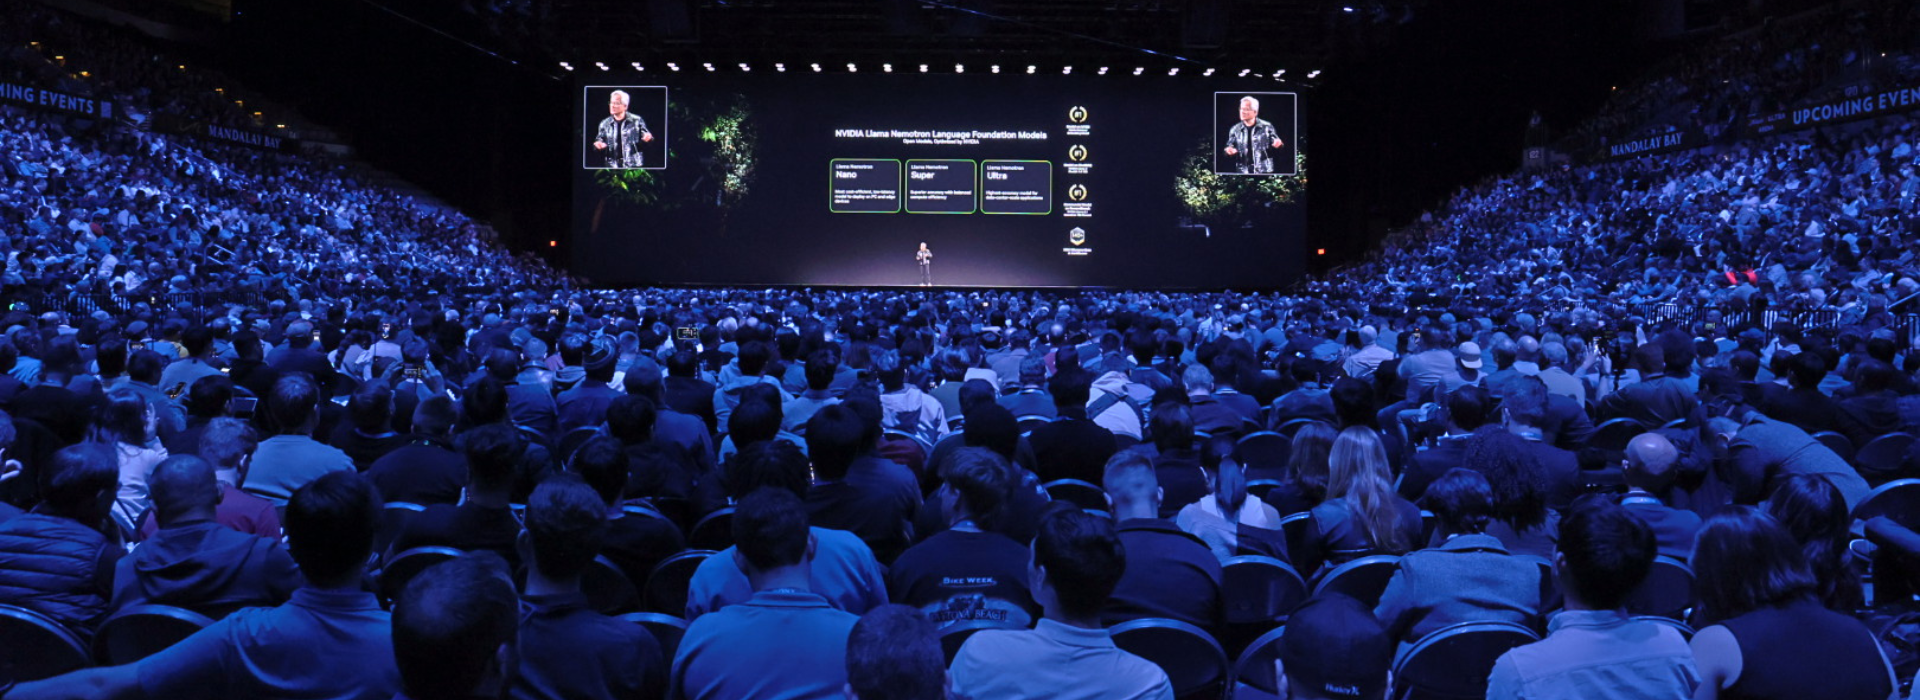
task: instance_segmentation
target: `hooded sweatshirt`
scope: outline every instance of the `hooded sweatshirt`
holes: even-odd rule
[[[185,608],[217,618],[244,607],[275,606],[285,602],[302,583],[302,577],[287,551],[276,541],[243,533],[209,520],[196,520],[165,527],[119,562],[115,578],[115,591],[111,606],[115,611],[136,604],[159,604]]]

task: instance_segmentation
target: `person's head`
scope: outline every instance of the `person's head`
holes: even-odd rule
[[[184,454],[170,456],[155,467],[148,480],[156,521],[162,527],[189,521],[212,519],[222,494],[213,466],[199,457]]]
[[[1279,651],[1287,696],[1299,700],[1373,700],[1384,696],[1395,646],[1385,627],[1365,605],[1348,596],[1338,593],[1325,593],[1312,598],[1293,611],[1282,634]]]
[[[1196,363],[1187,367],[1182,374],[1182,380],[1188,394],[1208,394],[1214,389],[1214,375],[1206,366]]]
[[[446,436],[458,421],[458,416],[455,405],[452,399],[443,395],[434,395],[419,401],[412,414],[411,425],[413,432],[422,435],[436,437]]]
[[[1366,530],[1369,541],[1375,549],[1396,554],[1409,551],[1413,545],[1401,530],[1401,515],[1396,507],[1386,452],[1379,435],[1368,427],[1349,427],[1336,436],[1329,454],[1329,499],[1345,499],[1354,510]]]
[[[190,415],[197,418],[212,418],[228,414],[235,393],[233,381],[225,375],[215,374],[196,379],[187,392],[187,408]]]
[[[1148,427],[1153,443],[1162,454],[1190,450],[1195,440],[1194,427],[1191,413],[1186,405],[1170,402],[1164,402],[1154,406]]]
[[[810,487],[808,457],[796,446],[786,440],[771,440],[744,447],[729,461],[721,472],[721,478],[727,492],[737,498],[764,488],[781,489],[804,499]]]
[[[736,447],[775,439],[780,432],[783,416],[777,395],[773,400],[763,400],[747,395],[752,392],[743,392],[742,401],[728,417],[728,433]],[[759,384],[754,387],[775,390],[771,385]]]
[[[1342,428],[1354,426],[1375,426],[1377,422],[1376,407],[1374,399],[1374,389],[1368,382],[1350,377],[1344,377],[1334,382],[1328,393],[1334,407],[1335,414]]]
[[[804,375],[809,391],[824,392],[829,390],[839,365],[837,356],[831,350],[821,349],[813,352],[806,360]]]
[[[740,344],[740,352],[737,359],[740,372],[747,377],[758,377],[764,372],[766,365],[770,360],[772,355],[771,348],[768,344],[758,341],[751,341]]]
[[[1048,382],[1048,390],[1056,407],[1064,412],[1083,412],[1091,398],[1092,383],[1083,371],[1070,373],[1057,373]]]
[[[208,357],[212,348],[213,332],[203,325],[194,325],[184,330],[180,336],[181,344],[189,357],[202,358]]]
[[[1676,447],[1665,437],[1658,433],[1648,432],[1636,436],[1629,441],[1626,451],[1625,478],[1629,486],[1659,494],[1672,484],[1680,454]]]
[[[52,515],[66,518],[91,526],[98,526],[106,516],[117,492],[119,475],[116,457],[112,449],[96,443],[82,443],[58,450],[46,468],[39,470],[39,484],[43,509]]]
[[[245,421],[232,418],[216,418],[208,423],[201,434],[198,455],[209,463],[218,472],[229,472],[221,478],[230,479],[231,484],[237,487],[243,485],[252,454],[258,443],[258,437],[253,427]]]
[[[519,601],[505,561],[493,552],[477,552],[434,565],[412,578],[396,599],[391,618],[392,644],[404,694],[414,700],[466,700],[482,697],[503,698],[518,664],[515,643],[519,622]]]
[[[1577,500],[1561,523],[1554,562],[1561,589],[1565,594],[1570,608],[1612,610],[1621,608],[1632,593],[1646,577],[1656,554],[1656,544],[1650,528],[1643,520],[1607,498],[1595,495]],[[1699,567],[1696,550],[1695,568]]]
[[[611,116],[617,119],[623,118],[627,112],[630,104],[630,98],[627,92],[619,90],[615,90],[610,94],[608,109]]]
[[[1494,496],[1487,479],[1478,472],[1456,466],[1429,485],[1420,502],[1436,515],[1444,531],[1453,534],[1483,534],[1494,517]]]
[[[574,451],[569,459],[568,470],[580,476],[601,498],[605,507],[610,507],[622,500],[630,476],[631,458],[619,440],[604,436],[598,436],[589,440]]]
[[[1211,437],[1202,447],[1200,453],[1202,470],[1207,479],[1212,496],[1223,514],[1237,514],[1247,499],[1247,481],[1243,466],[1233,456],[1237,443],[1233,437],[1225,435]]]
[[[143,349],[132,353],[128,360],[127,369],[128,377],[135,381],[150,385],[158,385],[167,361],[155,351]]]
[[[1329,458],[1332,445],[1338,433],[1331,425],[1320,421],[1312,421],[1299,428],[1294,435],[1289,456],[1288,471],[1292,479],[1316,501],[1325,496],[1330,478]]]
[[[305,373],[292,373],[278,377],[267,397],[266,406],[268,415],[279,434],[288,435],[311,435],[318,423],[320,394],[318,386]]]
[[[1136,450],[1127,450],[1117,453],[1107,461],[1103,474],[1102,485],[1112,502],[1114,518],[1122,520],[1132,518],[1154,518],[1164,497],[1151,458]]]
[[[658,414],[655,404],[647,398],[629,394],[615,398],[608,406],[605,417],[608,434],[627,445],[636,445],[646,443],[652,440]]]
[[[964,414],[966,421],[962,438],[965,446],[983,448],[993,451],[1010,463],[1017,455],[1021,439],[1020,425],[1009,409],[992,402],[987,402],[969,408]]]
[[[1793,387],[1803,389],[1811,389],[1816,388],[1827,373],[1827,364],[1824,358],[1817,352],[1808,351],[1794,355],[1789,366],[1789,378]]]
[[[157,425],[155,412],[150,403],[132,388],[123,386],[108,392],[98,410],[94,428],[95,439],[108,443],[121,443],[140,446],[146,445],[154,436]]]
[[[1125,570],[1126,557],[1112,521],[1089,514],[1077,508],[1059,507],[1042,516],[1033,545],[1030,589],[1049,617],[1080,621],[1095,622]]]
[[[364,433],[375,434],[386,432],[389,428],[393,410],[393,392],[383,382],[370,382],[359,387],[348,400],[347,409],[348,418],[353,426]]]
[[[808,522],[808,514],[800,498],[790,491],[779,488],[761,488],[749,494],[737,504],[731,525],[736,547],[736,560],[751,582],[782,571],[803,567],[811,557],[813,548]]]
[[[1011,468],[1005,457],[988,449],[976,447],[964,447],[947,456],[940,467],[940,475],[953,497],[950,516],[955,521],[964,518],[974,520],[975,524],[985,530],[995,530],[1000,512],[1013,493],[1014,479]]]
[[[1471,433],[1487,423],[1493,404],[1492,396],[1482,387],[1475,385],[1466,385],[1450,391],[1444,399],[1443,421],[1452,431],[1460,433]]]
[[[1859,581],[1852,564],[1849,549],[1851,514],[1838,488],[1823,477],[1807,474],[1798,474],[1783,478],[1763,506],[1766,513],[1780,522],[1797,542],[1818,584],[1818,592],[1823,601],[1852,603],[1850,589],[1857,591]]]
[[[821,408],[808,420],[806,437],[807,452],[813,463],[817,476],[824,479],[842,479],[851,465],[865,450],[867,434],[865,422],[852,407],[844,404],[833,404]]]
[[[323,589],[358,585],[370,557],[382,507],[379,495],[366,480],[351,471],[329,473],[297,489],[287,505],[284,521],[289,553],[310,584]]]
[[[849,635],[846,654],[847,694],[849,700],[946,700],[946,679],[945,658],[933,626],[919,610],[898,604],[881,605],[865,613],[853,627]]]
[[[519,431],[512,426],[501,424],[488,424],[468,431],[461,436],[460,446],[467,463],[467,486],[471,493],[503,494],[511,491],[514,483],[516,465],[524,447]]]
[[[1258,117],[1260,106],[1259,100],[1251,96],[1244,96],[1239,101],[1238,112],[1240,121],[1250,124]]]
[[[1698,532],[1690,562],[1695,572],[1695,590],[1702,620],[1719,622],[1759,609],[1813,596],[1819,587],[1800,546],[1785,526],[1771,516],[1754,508],[1736,506],[1709,519]]]
[[[1537,458],[1527,450],[1522,438],[1497,428],[1490,428],[1476,432],[1467,442],[1463,456],[1463,465],[1485,476],[1493,492],[1495,505],[1495,517],[1517,530],[1525,530],[1538,526],[1546,520],[1548,510],[1546,484]]]
[[[1501,413],[1509,429],[1517,432],[1536,431],[1545,424],[1549,395],[1543,382],[1533,377],[1522,377],[1510,384],[1501,402]]]
[[[552,582],[575,583],[602,548],[607,530],[608,504],[598,492],[578,475],[563,472],[548,477],[537,486],[529,499],[525,513],[525,528],[519,543],[521,559],[532,563],[533,570]]]

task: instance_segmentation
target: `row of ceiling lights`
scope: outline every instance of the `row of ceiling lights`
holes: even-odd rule
[[[1270,76],[1247,69],[1241,69],[1236,77],[1271,77],[1277,80],[1283,79],[1288,69],[1279,69]],[[702,67],[708,72],[716,72],[720,69],[710,62],[702,62]],[[894,63],[882,63],[881,72],[894,73]],[[676,62],[666,62],[669,71],[678,72],[683,68]],[[931,64],[922,63],[917,65],[919,73],[930,73]],[[741,72],[752,72],[750,63],[743,62],[736,65]],[[955,63],[953,72],[961,74],[966,72],[965,63]],[[857,73],[859,69],[857,63],[850,62],[846,64],[848,73]],[[576,68],[569,62],[561,61],[558,66],[567,71],[572,71]],[[817,73],[824,72],[820,63],[809,63],[811,71]],[[1212,77],[1217,69],[1209,67],[1200,72],[1202,76]],[[1322,70],[1312,70],[1305,75],[1309,79],[1317,78],[1322,74]],[[786,63],[773,63],[776,72],[787,72]],[[1181,71],[1180,66],[1167,69],[1167,76],[1177,76]],[[595,62],[594,66],[603,71],[611,71],[610,67],[604,62]],[[1038,72],[1038,65],[1028,64],[1025,72],[1030,75]],[[1071,75],[1075,67],[1068,65],[1061,68],[1062,75]],[[1147,69],[1143,67],[1135,67],[1131,73],[1136,76],[1143,75]],[[1100,75],[1109,74],[1110,66],[1100,66],[1096,72]],[[994,63],[988,70],[998,75],[1002,70],[1000,65]],[[631,62],[634,71],[644,71],[645,67],[639,62]]]

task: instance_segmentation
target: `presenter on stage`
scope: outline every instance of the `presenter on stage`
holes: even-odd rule
[[[921,242],[916,253],[916,260],[918,264],[921,276],[921,286],[931,287],[931,260],[933,255],[925,242]]]
[[[1239,102],[1239,121],[1229,129],[1225,154],[1232,159],[1233,167],[1232,172],[1240,174],[1270,174],[1274,172],[1274,156],[1272,151],[1284,148],[1284,143],[1274,126],[1270,122],[1258,118],[1260,101],[1251,96],[1245,96]]]
[[[616,90],[610,94],[609,111],[611,116],[601,121],[596,132],[593,148],[605,158],[606,168],[618,169],[644,168],[644,157],[640,150],[642,143],[651,142],[653,138],[644,121],[637,115],[630,114],[628,110],[630,98],[625,91]]]

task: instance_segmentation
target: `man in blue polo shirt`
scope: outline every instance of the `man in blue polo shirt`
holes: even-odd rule
[[[765,487],[747,496],[736,508],[732,523],[737,548],[733,556],[755,592],[749,600],[700,617],[687,629],[672,665],[670,697],[675,700],[827,700],[840,698],[847,681],[845,658],[849,636],[858,616],[832,608],[827,599],[811,591],[808,572],[813,552],[806,509],[791,491]]]
[[[389,615],[361,585],[382,506],[372,488],[352,472],[325,474],[292,494],[285,523],[290,553],[309,583],[295,592],[290,602],[275,608],[251,608],[234,613],[165,650],[134,664],[80,671],[39,682],[23,684],[4,694],[9,700],[63,698],[82,700],[149,698],[294,698],[356,700],[390,700],[399,688]]]

